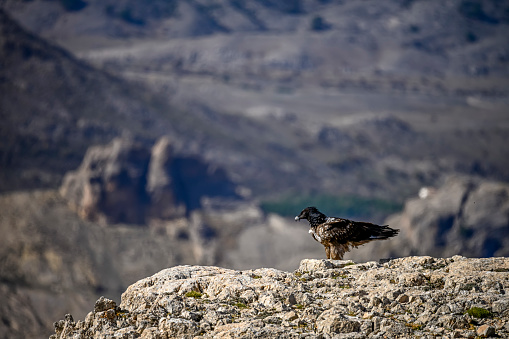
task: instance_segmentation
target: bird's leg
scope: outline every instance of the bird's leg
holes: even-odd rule
[[[330,248],[327,246],[325,246],[325,250],[327,259],[330,259]]]
[[[335,249],[332,245],[331,248],[330,247],[329,251],[331,254],[331,259],[335,260],[339,260],[341,259],[338,254],[336,248]]]
[[[330,259],[337,260],[341,260],[343,259],[343,255],[349,250],[349,246],[346,244],[334,244],[336,245],[331,245],[329,249],[330,257]]]

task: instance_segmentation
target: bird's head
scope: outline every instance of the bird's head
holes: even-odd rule
[[[299,221],[300,219],[304,219],[308,220],[311,225],[313,227],[326,221],[327,217],[322,213],[315,207],[308,207],[304,209],[303,209],[299,215],[295,217],[295,221]]]

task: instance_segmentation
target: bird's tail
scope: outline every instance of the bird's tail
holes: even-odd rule
[[[388,226],[389,225],[385,225],[379,227],[373,228],[370,237],[370,239],[387,239],[395,236],[399,233],[399,229],[393,229]]]

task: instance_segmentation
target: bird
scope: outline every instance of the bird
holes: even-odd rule
[[[295,221],[300,221],[302,218],[308,220],[310,227],[309,232],[313,238],[324,246],[327,259],[341,260],[346,252],[350,251],[351,249],[375,240],[383,240],[397,235],[400,230],[391,228],[387,225],[381,226],[372,223],[355,221],[333,217],[328,217],[322,213],[315,207],[307,207],[301,211],[299,215],[295,217]]]

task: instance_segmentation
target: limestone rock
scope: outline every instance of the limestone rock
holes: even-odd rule
[[[106,311],[112,309],[113,309],[116,307],[116,303],[112,300],[106,298],[102,296],[101,298],[97,300],[94,306],[94,312],[99,312]]]
[[[361,324],[358,320],[357,322],[354,317],[348,317],[344,315],[339,311],[335,309],[330,309],[330,310],[323,312],[320,316],[317,321],[317,331],[320,333],[343,333],[356,332],[360,330]]]
[[[331,260],[303,260],[300,269],[291,273],[268,268],[240,271],[209,266],[178,266],[167,269],[133,284],[123,294],[121,304],[117,308],[114,302],[105,298],[99,299],[93,312],[83,321],[76,322],[69,316],[55,324],[55,335],[60,338],[119,337],[148,338],[243,337],[369,338],[389,337],[394,338],[497,336],[506,338],[509,334],[509,318],[506,311],[508,297],[499,291],[509,288],[507,273],[509,258],[470,259],[457,256],[452,258],[412,257],[390,260],[382,264],[373,262],[349,265]],[[478,288],[469,289],[473,281]]]
[[[354,262],[350,260],[338,260],[316,259],[305,259],[301,261],[299,268],[300,271],[314,271],[322,269],[336,268],[340,268],[349,265],[354,264]]]
[[[496,332],[494,327],[486,324],[481,326],[477,329],[477,334],[482,337],[489,337],[494,336]]]

